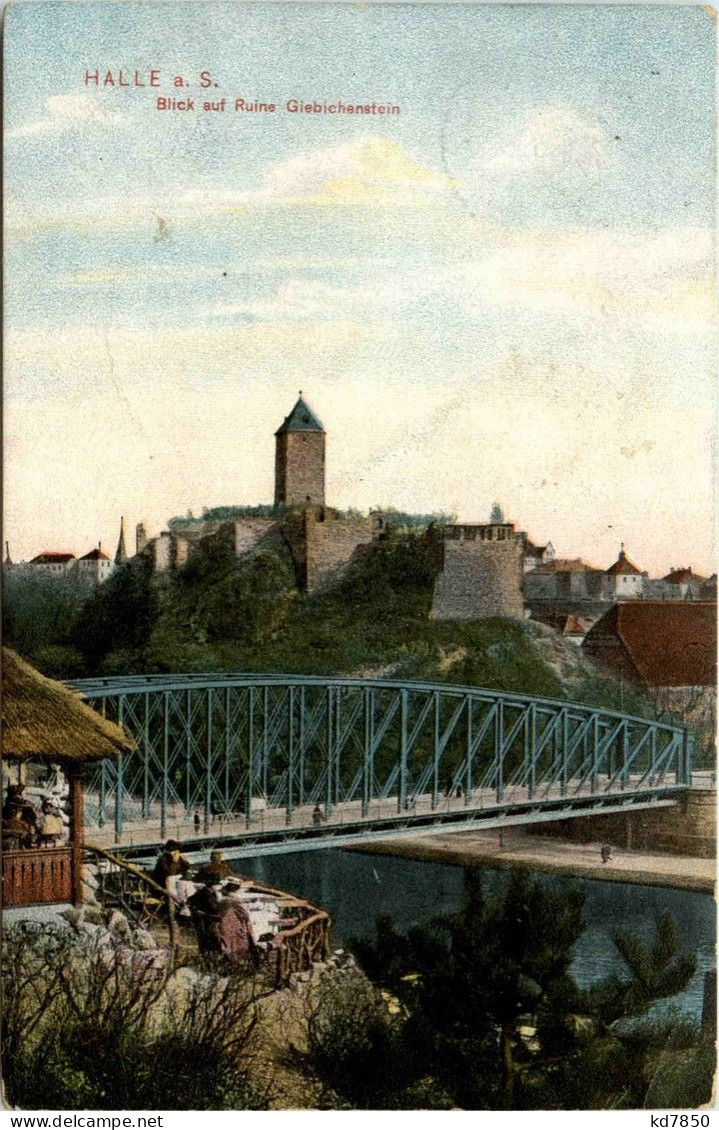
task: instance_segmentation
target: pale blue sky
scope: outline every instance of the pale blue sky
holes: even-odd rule
[[[173,513],[224,503],[265,501],[271,496],[272,435],[301,386],[330,432],[329,495],[337,505],[456,509],[465,519],[482,518],[496,495],[519,524],[563,553],[609,563],[620,539],[654,572],[679,563],[712,569],[714,94],[715,23],[702,9],[682,7],[20,3],[10,7],[6,29],[6,274],[7,534],[20,557],[60,543],[78,551],[113,533],[119,512],[157,527]],[[223,114],[157,112],[153,101],[182,73],[199,101],[198,75],[210,69],[230,105]],[[285,114],[282,104],[292,98],[398,103],[402,114],[383,118]],[[118,71],[161,69],[161,90],[96,90],[81,83],[85,68]],[[231,105],[240,96],[278,102],[275,115],[235,114]]]

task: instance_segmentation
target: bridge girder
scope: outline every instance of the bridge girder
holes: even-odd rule
[[[246,834],[275,822],[298,840],[309,826],[330,840],[340,823],[383,821],[392,813],[418,827],[459,810],[467,816],[534,801],[541,806],[565,797],[570,814],[579,813],[588,798],[618,798],[686,788],[691,782],[692,736],[684,728],[559,700],[547,700],[478,688],[395,681],[279,675],[224,674],[180,676],[138,676],[76,681],[72,683],[99,712],[121,723],[138,742],[138,752],[94,768],[86,781],[86,806],[90,823],[114,826],[114,844],[122,845],[129,824],[156,823],[162,839],[173,829],[195,832],[194,813],[199,815],[202,835],[209,836],[219,819],[243,825]]]

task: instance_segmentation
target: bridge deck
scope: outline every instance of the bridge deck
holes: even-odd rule
[[[217,816],[211,821],[209,831],[197,831],[193,819],[183,811],[170,814],[164,828],[159,817],[125,822],[119,844],[112,825],[88,826],[87,837],[100,846],[151,850],[168,838],[176,838],[189,850],[208,850],[214,845],[235,846],[256,855],[348,845],[404,835],[428,834],[483,828],[520,826],[594,813],[652,808],[676,804],[686,788],[665,783],[652,788],[631,789],[639,784],[639,775],[624,789],[591,792],[590,788],[563,791],[558,785],[531,799],[525,786],[508,789],[500,802],[492,789],[478,790],[468,804],[463,796],[445,797],[433,807],[431,793],[419,796],[399,814],[396,799],[374,800],[363,817],[361,801],[342,802],[324,816],[321,824],[314,823],[312,805],[293,809],[289,821],[285,807],[252,812],[249,819],[242,813]]]

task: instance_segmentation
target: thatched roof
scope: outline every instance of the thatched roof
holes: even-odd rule
[[[135,748],[135,743],[115,724],[103,718],[83,702],[79,694],[60,683],[45,677],[9,649],[2,648],[2,757],[9,759],[35,759],[78,762],[112,757]]]

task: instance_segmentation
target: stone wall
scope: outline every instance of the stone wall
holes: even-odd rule
[[[275,485],[275,505],[298,506],[323,506],[325,498],[325,434],[321,432],[298,431],[281,433],[276,438]]]
[[[272,529],[278,526],[277,520],[269,517],[249,517],[235,520],[234,525],[234,535],[235,553],[238,557],[254,548],[262,538],[266,536]]]
[[[443,567],[436,582],[430,618],[444,620],[473,620],[496,616],[524,618],[522,587],[524,549],[521,539],[515,538],[499,541],[488,541],[445,538],[443,546]]]
[[[149,543],[154,548],[154,567],[155,571],[160,572],[165,571],[174,566],[175,554],[174,540],[171,534],[167,531],[162,531],[160,535]]]
[[[662,852],[706,858],[714,856],[716,849],[716,791],[695,789],[684,795],[674,806],[640,811],[583,817],[529,826],[530,834],[547,836],[582,843],[603,842],[621,848],[652,852]]]
[[[373,518],[353,518],[341,517],[326,510],[322,516],[310,511],[305,514],[306,562],[306,581],[307,591],[313,591],[322,587],[330,581],[337,582],[352,559],[358,547],[373,542]]]
[[[339,579],[359,548],[372,542],[375,525],[371,517],[347,518],[324,508],[291,511],[285,518],[282,527],[284,537],[291,550],[297,574],[299,588],[311,592]]]

